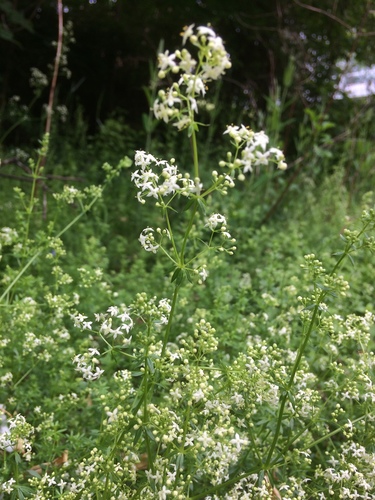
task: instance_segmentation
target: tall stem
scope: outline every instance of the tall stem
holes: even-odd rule
[[[196,212],[197,212],[197,201],[195,201],[193,206],[192,211],[191,217],[186,231],[184,237],[180,253],[180,263],[181,267],[183,267],[185,263],[185,251],[189,235],[191,231],[193,224]]]
[[[168,324],[167,324],[164,336],[162,349],[161,356],[162,357],[164,356],[166,348],[170,334],[173,318],[173,317],[175,313],[178,295],[179,290],[179,286],[177,284],[174,289],[173,297],[172,300],[171,309],[168,320]]]
[[[280,404],[277,423],[273,440],[268,453],[265,466],[266,469],[271,466],[271,462],[275,448],[276,448],[280,433],[285,407],[289,394],[294,382],[295,376],[300,365],[302,357],[307,345],[316,322],[320,305],[326,296],[328,292],[327,290],[321,292],[315,304],[308,328],[300,344],[295,362],[294,363],[285,391],[281,399]],[[354,245],[354,242],[347,242],[346,247],[330,273],[329,276],[332,277],[340,266],[343,261],[349,254]],[[357,234],[357,242],[365,232],[370,222],[364,224],[361,231]]]
[[[50,87],[49,98],[47,109],[47,115],[45,129],[45,135],[49,135],[51,130],[52,119],[54,98],[55,94],[56,87],[62,52],[63,38],[63,5],[62,0],[57,0],[58,24],[58,35],[54,65],[53,75]],[[39,174],[39,170],[45,166],[46,162],[46,155],[41,157],[36,174],[37,175]]]
[[[191,137],[193,152],[194,173],[194,179],[200,178],[199,177],[199,166],[198,153],[198,149],[196,135],[196,131],[194,130],[193,129]]]
[[[8,294],[13,287],[18,281],[26,271],[33,263],[43,252],[46,249],[43,247],[36,252],[24,266],[15,277],[0,297],[0,304]],[[95,203],[101,196],[97,196],[91,201],[87,207],[68,224],[54,237],[59,238],[67,231],[80,219],[90,210]]]
[[[290,391],[294,381],[295,375],[297,371],[301,361],[302,356],[304,352],[315,324],[316,317],[319,309],[319,305],[322,300],[323,292],[319,298],[317,305],[315,305],[308,329],[299,348],[297,356],[287,385],[284,394],[281,399],[279,410],[277,423],[273,440],[267,456],[266,463],[266,468],[269,468],[273,454],[279,438],[282,421],[285,407]]]
[[[57,0],[58,22],[58,37],[56,49],[56,53],[54,65],[54,69],[50,89],[49,96],[49,100],[47,110],[47,117],[45,129],[45,134],[49,134],[51,129],[52,114],[53,110],[53,105],[56,86],[61,57],[62,52],[63,34],[63,7],[62,0]]]

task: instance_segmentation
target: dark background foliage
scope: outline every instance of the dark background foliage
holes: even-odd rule
[[[295,102],[289,113],[297,114],[306,106],[329,99],[332,94],[337,61],[349,59],[354,53],[357,60],[370,65],[374,51],[375,20],[370,1],[330,0],[311,0],[307,3],[297,0],[179,0],[143,0],[136,2],[125,0],[65,0],[64,5],[64,23],[73,22],[75,43],[71,44],[68,56],[68,67],[72,75],[70,79],[60,78],[58,82],[58,103],[67,105],[72,121],[79,114],[93,134],[105,120],[119,110],[131,126],[141,127],[141,115],[148,112],[148,104],[142,87],[148,85],[150,78],[150,61],[154,60],[161,40],[172,50],[180,44],[179,32],[185,24],[211,24],[224,40],[233,60],[233,69],[227,73],[220,95],[221,102],[237,108],[258,110],[265,107],[265,99],[277,82],[281,83],[288,63],[293,59],[295,71],[289,93]],[[19,95],[26,104],[33,95],[29,85],[30,67],[36,67],[49,75],[55,51],[52,43],[57,38],[57,21],[56,2],[51,0],[0,0],[1,23],[0,32],[0,109],[4,111],[10,96]],[[25,141],[26,137],[19,130],[8,136],[8,142]],[[49,91],[47,87],[40,98],[43,103],[47,101]],[[34,118],[40,117],[40,107],[34,106]],[[2,131],[10,125],[3,114]],[[26,135],[36,130],[35,123],[32,129],[26,129]]]

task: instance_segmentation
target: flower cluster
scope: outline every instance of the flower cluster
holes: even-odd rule
[[[49,84],[48,78],[42,71],[35,67],[32,67],[30,70],[31,74],[29,82],[31,88],[32,88],[36,91],[40,91]]]
[[[134,323],[129,313],[129,309],[124,306],[119,307],[117,306],[111,306],[107,309],[107,313],[95,313],[95,319],[99,324],[98,333],[105,337],[112,336],[115,340],[118,336],[121,339],[123,347],[129,345],[132,337],[127,336],[134,326]],[[73,316],[74,326],[86,330],[92,330],[92,321],[87,321],[88,317],[81,314],[77,314]]]
[[[25,455],[25,457],[28,461],[31,457],[32,445],[32,439],[34,432],[34,428],[28,423],[23,415],[19,414],[12,418],[6,419],[3,408],[0,408],[1,414],[2,412],[1,419],[0,444],[0,450],[9,452],[13,451],[17,451]]]
[[[16,481],[14,478],[10,478],[8,481],[4,482],[0,485],[0,493],[5,493],[10,494],[14,489],[13,485],[17,482]]]
[[[6,227],[2,227],[0,230],[0,247],[1,249],[1,245],[11,245],[15,242],[16,242],[18,238],[18,234],[16,230],[12,228]]]
[[[324,469],[319,464],[316,470],[315,477],[323,482],[325,486],[326,494],[322,494],[319,498],[331,498],[335,495],[337,498],[360,499],[370,500],[374,498],[375,484],[374,478],[375,464],[375,454],[371,451],[367,451],[365,447],[360,444],[353,441],[350,441],[341,445],[341,452],[335,456],[331,456],[327,462],[331,466]]]
[[[236,241],[227,230],[227,222],[225,216],[217,213],[213,213],[208,219],[206,225],[213,233],[219,233],[224,239],[229,241],[229,242],[234,244]],[[229,254],[233,254],[236,249],[233,245],[230,249],[226,249],[221,246],[217,249],[220,251],[228,251]]]
[[[121,341],[122,346],[127,346],[131,343],[132,337],[128,335],[134,325],[133,321],[127,308],[123,307],[112,306],[108,308],[107,313],[103,313],[95,314],[95,320],[100,324],[97,333],[103,338],[112,337],[115,341],[118,337]],[[90,381],[97,380],[105,371],[99,368],[99,362],[100,353],[97,348],[92,347],[86,353],[77,355],[73,358],[73,362],[76,366],[76,370],[81,372],[83,379]],[[75,327],[90,331],[93,330],[92,321],[88,321],[87,315],[77,314],[72,316]]]
[[[227,155],[227,160],[219,163],[220,167],[228,167],[233,175],[236,170],[241,170],[239,178],[243,180],[243,174],[252,172],[253,168],[259,166],[266,165],[270,162],[274,162],[279,170],[285,170],[287,166],[283,152],[279,149],[274,147],[267,149],[269,138],[263,131],[255,132],[243,125],[239,126],[229,125],[223,134],[228,134],[231,139],[231,143],[235,146],[236,150],[234,156],[230,151]]]
[[[194,120],[194,113],[198,113],[198,98],[205,96],[207,82],[219,79],[231,65],[229,57],[226,51],[222,40],[211,27],[200,26],[195,30],[194,24],[185,27],[181,34],[184,47],[188,40],[197,50],[197,61],[185,47],[170,54],[168,50],[158,56],[159,78],[164,79],[169,72],[180,75],[178,82],[173,83],[172,87],[166,90],[160,90],[153,106],[153,110],[156,118],[168,122],[175,120],[175,126],[180,130],[190,126]]]
[[[167,324],[171,310],[171,305],[169,299],[163,298],[158,301],[155,296],[150,298],[144,293],[138,293],[134,301],[131,305],[131,311],[143,322],[152,323],[157,330],[161,326]]]
[[[188,174],[182,175],[174,163],[174,158],[169,161],[156,159],[153,155],[149,154],[141,150],[137,150],[135,156],[135,165],[141,168],[132,173],[131,179],[139,190],[137,194],[138,201],[143,204],[145,203],[145,198],[150,197],[157,199],[159,203],[163,203],[163,197],[172,196],[179,194],[188,197],[192,194],[199,194],[201,187],[199,181],[194,182]],[[153,168],[154,165],[161,170],[155,172]]]
[[[217,230],[219,226],[219,228],[225,228],[227,223],[226,219],[223,215],[219,214],[212,214],[208,219],[208,221],[206,225],[213,231]]]
[[[76,370],[81,372],[82,376],[85,380],[90,381],[96,380],[105,372],[98,367],[99,361],[97,356],[101,356],[98,350],[94,348],[89,348],[85,354],[79,354],[74,357],[72,362],[76,364]]]
[[[148,227],[141,231],[139,238],[140,242],[145,251],[155,253],[159,250],[161,244],[156,242],[154,234],[155,232],[153,228]],[[157,228],[156,231],[160,236],[160,243],[162,240],[163,236],[167,236],[170,240],[170,234],[168,229]]]

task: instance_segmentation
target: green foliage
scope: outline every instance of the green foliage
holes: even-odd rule
[[[0,11],[2,12],[2,17],[3,21],[0,27],[0,38],[6,41],[16,43],[16,42],[12,28],[15,29],[23,28],[24,29],[31,33],[33,33],[32,23],[25,17],[24,13],[19,11],[11,1],[7,0],[3,0],[0,7]]]
[[[212,29],[189,27],[183,33],[197,64],[181,53],[162,54],[158,68],[168,83],[161,82],[155,109],[189,136],[185,142],[171,133],[166,144],[155,135],[148,138],[157,156],[140,150],[147,138],[138,135],[121,115],[107,119],[96,136],[86,141],[85,121],[78,116],[69,141],[59,144],[57,130],[44,140],[36,154],[27,160],[29,181],[8,178],[0,186],[3,202],[0,211],[0,327],[1,491],[10,498],[120,498],[232,498],[371,498],[374,487],[374,363],[373,257],[375,249],[375,198],[368,188],[375,181],[371,159],[371,110],[344,143],[334,139],[339,122],[320,109],[309,107],[295,139],[296,163],[285,172],[285,158],[277,146],[288,125],[276,105],[280,95],[284,112],[291,106],[282,87],[267,101],[270,115],[253,117],[270,125],[274,141],[268,146],[266,135],[239,125],[229,125],[219,141],[201,125],[225,119],[200,99],[202,92],[229,67],[229,58]],[[120,155],[137,148],[134,162]],[[118,163],[116,169],[105,163],[99,172],[98,165],[102,160]],[[65,182],[45,174],[51,169]]]

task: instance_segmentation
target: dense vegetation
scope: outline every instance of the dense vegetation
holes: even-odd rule
[[[375,236],[374,97],[335,99],[335,84],[341,76],[336,61],[372,63],[374,19],[371,2],[232,1],[176,2],[75,1],[13,1],[3,0],[0,60],[2,67],[0,163],[0,460],[0,495],[4,498],[81,499],[274,499],[375,498],[374,264]]]

